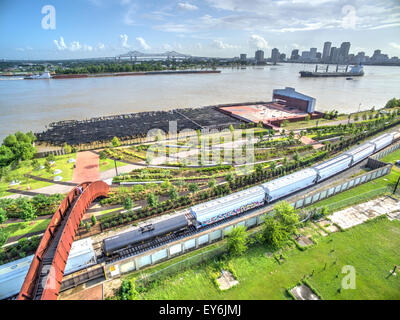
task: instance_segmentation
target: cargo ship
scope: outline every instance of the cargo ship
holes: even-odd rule
[[[326,69],[323,71],[318,71],[318,66],[317,64],[314,72],[310,71],[301,71],[299,72],[301,77],[350,77],[363,76],[364,74],[363,67],[361,64],[359,65],[350,66],[350,70],[348,70],[349,66],[348,64],[345,69],[346,70],[339,71],[339,65],[336,66],[336,71],[333,72],[329,71],[329,65],[327,65]]]

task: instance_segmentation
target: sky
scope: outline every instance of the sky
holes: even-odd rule
[[[264,49],[266,58],[270,56],[272,48],[276,47],[289,56],[292,49],[307,50],[311,47],[316,47],[321,52],[325,41],[331,41],[333,46],[339,47],[342,42],[347,41],[351,42],[350,54],[362,51],[371,56],[374,50],[379,49],[390,56],[400,56],[400,0],[174,0],[0,0],[0,59],[63,59],[111,57],[134,50],[152,53],[158,53],[173,50],[195,56],[226,57],[236,57],[243,53],[253,56],[257,49]]]

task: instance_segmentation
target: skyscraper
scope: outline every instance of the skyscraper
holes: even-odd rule
[[[341,45],[339,53],[339,62],[345,62],[347,60],[349,52],[350,46],[350,42],[343,42]]]
[[[338,61],[339,53],[340,49],[335,47],[332,47],[330,53],[330,57],[329,59],[331,63],[338,63]]]
[[[299,55],[299,51],[298,49],[294,49],[293,51],[292,49],[290,60],[298,60],[300,56]]]
[[[257,50],[255,53],[255,59],[257,64],[264,63],[264,51],[262,50]]]
[[[273,48],[275,49],[272,49],[271,54],[271,59],[274,63],[275,62],[279,61],[280,55],[279,50],[277,48]]]
[[[325,62],[329,62],[329,61],[331,46],[332,43],[330,42],[325,42],[324,44],[322,56],[322,61]]]

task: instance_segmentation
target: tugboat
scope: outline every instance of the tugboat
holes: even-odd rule
[[[23,78],[26,79],[30,80],[41,79],[50,79],[52,78],[49,72],[47,70],[45,71],[40,75],[35,74],[35,75],[30,76]]]
[[[301,71],[299,72],[301,77],[348,77],[363,76],[364,74],[363,67],[360,63],[360,65],[350,66],[350,71],[348,71],[348,69],[349,65],[347,65],[345,70],[343,71],[339,71],[339,65],[336,66],[336,71],[334,72],[329,72],[329,65],[327,65],[326,70],[322,72],[317,70],[319,69],[317,64],[314,72],[308,71]]]

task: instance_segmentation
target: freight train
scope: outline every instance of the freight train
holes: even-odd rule
[[[120,251],[135,245],[153,240],[159,237],[169,234],[179,235],[185,232],[189,226],[193,226],[198,230],[215,223],[228,218],[286,197],[306,188],[310,187],[335,175],[353,166],[378,151],[391,144],[394,140],[398,138],[398,133],[386,133],[331,159],[316,165],[262,184],[259,186],[252,187],[220,198],[196,205],[190,208],[190,212],[193,218],[189,219],[183,214],[160,222],[120,234],[103,240],[103,248],[107,256],[111,256]]]

